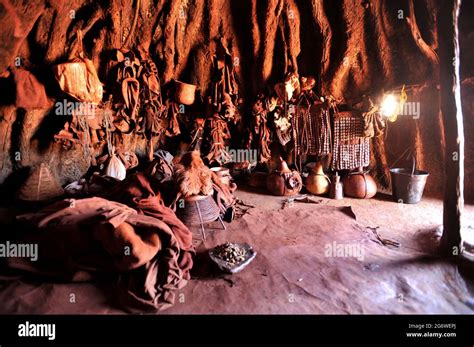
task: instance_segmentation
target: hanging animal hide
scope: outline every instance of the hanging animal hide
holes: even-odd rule
[[[175,180],[179,188],[179,191],[182,197],[188,197],[201,194],[207,196],[211,194],[213,190],[212,172],[203,162],[198,151],[192,151],[183,155],[180,161],[175,168]]]
[[[231,161],[231,156],[226,149],[226,145],[230,138],[230,134],[227,123],[219,117],[215,117],[208,119],[208,123],[210,130],[210,137],[208,141],[211,145],[210,150],[206,158],[211,162],[216,162],[220,165],[224,164]]]
[[[163,103],[160,82],[158,72],[156,65],[151,58],[149,54],[143,47],[139,47],[138,52],[139,52],[141,67],[141,73],[139,77],[141,84],[140,99],[143,105],[143,106],[139,113],[137,122],[138,132],[144,134],[149,141],[155,137],[159,137],[163,134],[165,126],[164,123],[164,116],[166,113],[167,107]],[[151,151],[151,157],[153,152]]]
[[[27,70],[18,68],[13,70],[13,76],[15,84],[16,92],[15,106],[19,108],[29,109],[34,108],[45,108],[49,106],[49,102],[46,94],[44,86],[40,83],[32,73]]]
[[[84,56],[82,44],[82,32],[78,29],[77,36],[75,45],[79,47],[77,50],[78,55],[65,63],[54,66],[53,69],[54,75],[62,91],[76,99],[82,102],[89,102],[97,105],[102,101],[103,93],[103,89],[92,61],[88,59]]]
[[[135,130],[136,126],[136,117],[139,104],[140,83],[138,77],[141,71],[140,63],[138,59],[132,51],[123,51],[117,50],[117,62],[114,63],[117,69],[116,86],[114,94],[114,101],[116,108],[118,107],[114,122],[116,128],[123,133],[129,133]]]
[[[181,133],[178,120],[179,110],[179,105],[175,102],[171,100],[169,101],[168,112],[168,125],[166,129],[166,135],[170,137],[176,136],[180,134]]]
[[[264,95],[260,94],[257,99],[252,109],[252,123],[251,130],[249,133],[249,141],[248,148],[256,148],[258,153],[258,162],[263,163],[267,162],[271,156],[271,152],[269,146],[271,142],[271,133],[267,123],[267,113],[274,107],[274,103],[271,102],[271,99],[267,99]],[[253,137],[255,133],[256,138]]]
[[[194,124],[194,128],[192,131],[192,138],[190,146],[191,149],[194,150],[201,148],[203,137],[204,131],[205,119],[203,118],[196,118]]]
[[[239,117],[236,113],[239,96],[238,95],[238,86],[236,81],[232,57],[228,49],[225,44],[222,38],[218,43],[215,56],[213,57],[212,68],[213,73],[211,79],[212,83],[211,94],[212,104],[221,115],[225,116],[225,120],[232,120],[237,121]]]
[[[236,123],[240,120],[240,116],[238,106],[241,102],[239,98],[237,81],[236,80],[232,57],[222,38],[218,43],[216,51],[212,61],[211,94],[208,100],[206,112],[207,118],[206,126],[209,131],[207,140],[210,144],[210,148],[207,157],[210,162],[215,162],[220,165],[230,160],[230,155],[225,149],[231,137],[227,122],[231,121]]]
[[[385,122],[382,117],[378,110],[374,108],[374,109],[368,111],[362,114],[363,128],[363,137],[376,137],[381,136],[384,132],[385,126]]]

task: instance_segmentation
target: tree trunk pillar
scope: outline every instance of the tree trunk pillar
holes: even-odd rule
[[[440,104],[445,134],[445,174],[443,220],[443,234],[441,240],[441,251],[447,255],[457,255],[461,253],[461,247],[462,213],[464,205],[464,136],[460,86],[460,57],[458,33],[458,20],[461,0],[444,0],[439,8],[438,23],[440,70]]]

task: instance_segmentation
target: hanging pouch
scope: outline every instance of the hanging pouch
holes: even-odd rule
[[[120,158],[116,155],[116,151],[114,146],[111,147],[113,148],[109,148],[109,159],[106,166],[104,174],[107,176],[112,177],[118,180],[124,180],[126,176],[126,168],[124,164]]]
[[[363,126],[363,137],[377,137],[383,134],[385,127],[385,123],[380,114],[377,110],[372,109],[372,110],[362,114]]]
[[[54,66],[53,69],[54,75],[62,91],[81,102],[89,102],[96,105],[101,102],[103,95],[103,89],[95,68],[91,60],[85,58],[82,45],[82,34],[81,30],[78,30],[75,46],[71,52],[77,52],[76,56],[72,56],[68,62]]]

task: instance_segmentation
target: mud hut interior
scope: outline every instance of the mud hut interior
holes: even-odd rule
[[[296,313],[300,314],[431,313],[472,313],[474,309],[474,181],[469,179],[474,173],[474,2],[457,0],[237,0],[34,0],[0,0],[0,314],[151,313]]]

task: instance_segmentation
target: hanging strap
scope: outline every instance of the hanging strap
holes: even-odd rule
[[[83,34],[81,29],[78,29],[76,33],[76,38],[74,42],[72,43],[70,51],[69,50],[68,60],[73,60],[74,58],[78,57],[82,59],[84,58],[83,45]]]

